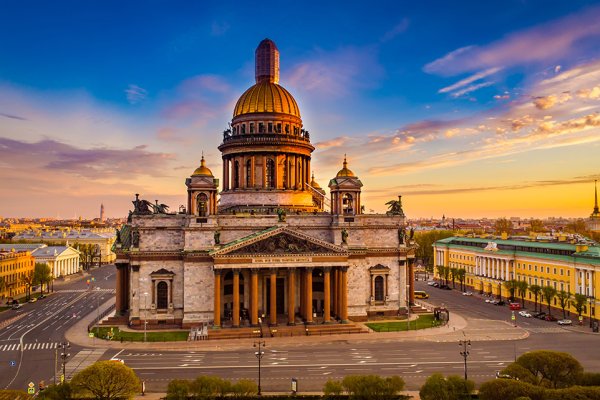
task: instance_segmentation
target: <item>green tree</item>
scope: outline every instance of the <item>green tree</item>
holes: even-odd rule
[[[29,301],[31,293],[31,288],[33,284],[33,271],[30,271],[25,273],[20,277],[21,281],[26,287],[26,301]]]
[[[458,376],[448,376],[446,379],[442,374],[436,373],[429,377],[420,389],[419,395],[422,400],[455,400],[470,399],[475,386],[474,382],[469,380],[466,381],[462,378]]]
[[[377,375],[350,375],[343,378],[342,385],[347,393],[356,398],[371,399],[386,399],[397,394],[403,390],[405,384],[403,378],[396,376],[394,376],[383,378]]]
[[[443,281],[444,274],[445,268],[443,265],[438,265],[436,268],[438,277],[441,282],[440,283],[444,282]]]
[[[536,379],[536,384],[542,386],[553,388],[558,388],[571,386],[577,382],[583,372],[583,368],[579,362],[568,353],[561,352],[540,350],[526,353],[522,355],[517,359],[516,363],[529,371]]]
[[[166,400],[187,400],[189,396],[190,392],[190,386],[191,382],[187,380],[176,379],[169,382],[167,389],[167,393]]]
[[[552,301],[556,295],[557,293],[556,289],[554,287],[547,285],[549,286],[546,286],[542,287],[542,292],[544,299],[546,302],[548,306],[548,315],[551,315],[551,307]]]
[[[588,236],[588,232],[586,224],[584,220],[582,219],[578,219],[574,221],[567,224],[564,230],[571,233],[575,233]]]
[[[514,302],[514,295],[516,287],[517,281],[513,279],[513,280],[504,281],[503,284],[504,288],[510,293],[510,301],[513,302]]]
[[[341,382],[336,380],[328,379],[328,380],[325,384],[323,390],[323,392],[326,397],[331,396],[338,396],[342,394],[344,390]]]
[[[543,232],[545,229],[544,222],[538,219],[533,219],[531,220],[530,221],[530,230],[533,232]]]
[[[586,296],[582,294],[578,293],[574,294],[574,299],[571,303],[575,309],[578,315],[578,317],[581,317],[583,310],[584,305],[586,304],[587,300]]]
[[[141,385],[139,380],[132,369],[126,366],[121,363],[109,360],[97,362],[84,369],[76,374],[71,381],[74,391],[83,396],[88,396],[100,400],[127,399],[132,397],[141,391]]]
[[[450,275],[451,271],[450,267],[445,266],[443,271],[444,275],[444,280],[446,285],[448,285]]]
[[[452,281],[452,285],[454,289],[455,287],[455,280],[456,282],[458,268],[454,267],[451,267],[450,270],[450,280]]]
[[[48,386],[45,390],[39,393],[39,398],[46,400],[69,400],[73,399],[73,391],[71,386],[69,382],[65,382],[57,385],[52,385]]]
[[[253,396],[258,393],[258,389],[257,385],[253,380],[247,379],[239,379],[235,384],[231,385],[231,392],[234,397],[244,397]]]
[[[415,236],[415,241],[419,246],[416,250],[416,258],[421,259],[426,268],[429,267],[433,268],[434,261],[433,252],[433,245],[436,241],[451,237],[455,234],[453,231],[444,230],[440,231],[434,230],[436,231],[425,231],[417,232]]]
[[[525,308],[525,298],[528,286],[528,283],[524,280],[520,281],[517,281],[516,287],[519,297],[521,298],[522,308]]]
[[[502,233],[506,233],[510,235],[512,232],[512,223],[509,219],[505,218],[500,218],[495,221],[494,226],[494,233],[498,235],[501,235]]]
[[[4,291],[6,291],[7,287],[6,282],[4,278],[0,276],[0,294],[2,294],[1,298],[3,299],[5,297],[4,295]]]
[[[530,292],[534,295],[534,311],[538,312],[537,311],[538,297],[539,297],[542,291],[542,287],[540,285],[534,284],[529,287]],[[541,310],[541,306],[540,304],[540,308]]]
[[[52,272],[50,267],[45,263],[35,263],[34,269],[33,278],[34,283],[40,284],[40,294],[43,290],[43,286],[46,282],[47,286],[47,292],[49,292],[48,287],[50,282],[52,278]]]
[[[466,275],[466,269],[462,268],[461,268],[457,270],[457,277],[459,281],[461,287],[461,291],[465,292],[465,288],[464,284]]]
[[[191,383],[190,388],[191,394],[199,397],[206,396],[221,396],[225,395],[231,391],[231,383],[219,377],[213,376],[199,376]]]
[[[507,367],[500,371],[500,376],[511,377],[508,379],[515,379],[524,382],[532,384],[537,384],[538,382],[536,376],[534,376],[532,372],[516,362],[513,362],[507,366]]]
[[[569,303],[571,296],[572,295],[568,292],[563,290],[561,290],[557,292],[556,297],[558,298],[562,311],[563,315],[563,319],[566,318],[566,313],[565,309]]]

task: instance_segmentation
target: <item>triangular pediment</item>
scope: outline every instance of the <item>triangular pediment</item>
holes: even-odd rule
[[[312,237],[301,232],[290,229],[286,227],[271,228],[237,240],[231,243],[225,245],[220,249],[213,251],[210,255],[217,256],[256,255],[275,255],[279,256],[308,255],[322,254],[329,255],[347,255],[347,249]]]

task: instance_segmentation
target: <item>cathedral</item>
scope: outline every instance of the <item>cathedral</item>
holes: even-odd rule
[[[255,50],[255,83],[241,95],[234,108],[232,119],[218,148],[222,156],[222,180],[216,178],[203,157],[198,168],[185,180],[188,205],[171,214],[165,205],[142,200],[137,194],[127,222],[118,232],[114,248],[117,258],[116,313],[133,326],[144,324],[191,327],[203,324],[216,328],[235,328],[261,325],[336,324],[342,325],[376,316],[396,315],[405,311],[413,295],[415,244],[411,234],[407,236],[401,200],[391,201],[387,214],[366,214],[361,201],[362,181],[351,169],[345,155],[340,155],[341,168],[324,189],[315,181],[311,168],[312,146],[309,131],[304,128],[299,107],[292,94],[279,84],[279,52],[273,40],[264,39]]]

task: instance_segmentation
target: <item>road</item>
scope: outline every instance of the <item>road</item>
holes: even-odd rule
[[[353,342],[333,339],[327,343],[304,343],[300,341],[284,344],[266,339],[265,355],[262,361],[262,387],[264,391],[285,391],[290,389],[291,378],[298,378],[300,391],[320,391],[327,379],[343,379],[345,375],[359,374],[399,375],[405,379],[408,390],[417,390],[432,373],[464,375],[464,363],[457,340],[431,336],[409,341],[388,339],[372,342]],[[256,349],[249,346],[248,350],[192,351],[133,351],[120,349],[107,351],[102,358],[118,357],[124,360],[146,383],[147,390],[164,392],[169,381],[173,379],[192,379],[200,375],[215,375],[230,379],[250,378],[257,379],[258,363],[254,354]],[[600,371],[600,360],[588,350],[597,347],[600,336],[575,332],[560,327],[555,323],[518,317],[517,323],[529,332],[529,337],[523,340],[511,341],[473,341],[468,359],[468,377],[479,383],[493,378],[497,372],[524,352],[539,349],[565,351],[573,355],[590,371]],[[479,297],[462,296],[458,290],[449,291],[434,289],[418,281],[416,289],[426,289],[431,295],[429,302],[436,305],[446,304],[452,314],[459,313],[468,321],[469,326],[493,322],[512,329],[510,325],[500,321],[510,321],[511,312],[508,308],[487,304]]]
[[[20,310],[9,310],[0,314],[0,388],[12,388],[26,390],[28,381],[37,384],[42,380],[51,384],[54,379],[55,359],[57,352],[60,360],[61,349],[57,349],[64,338],[64,333],[81,318],[96,311],[98,305],[107,301],[110,297],[114,297],[115,269],[111,264],[94,270],[83,279],[78,279],[62,283],[55,283],[54,292],[46,298],[33,303],[24,304]],[[83,350],[80,346],[73,346],[67,351],[74,356]],[[85,279],[94,278],[89,290]]]

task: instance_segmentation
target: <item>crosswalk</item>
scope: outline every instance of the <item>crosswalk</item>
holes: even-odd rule
[[[48,350],[57,348],[59,344],[58,342],[39,342],[35,343],[23,343],[23,351],[36,350]],[[8,344],[0,345],[0,352],[16,351],[20,351],[21,347],[20,343],[10,343],[12,344]]]

